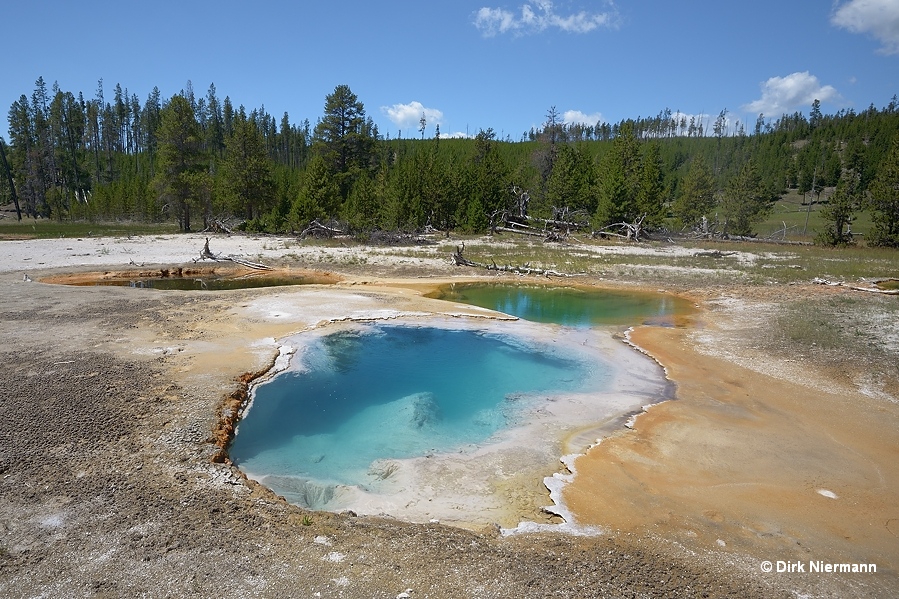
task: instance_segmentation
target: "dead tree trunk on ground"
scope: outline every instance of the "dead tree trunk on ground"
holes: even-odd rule
[[[500,266],[494,261],[490,264],[485,264],[476,262],[469,260],[463,256],[464,248],[464,243],[457,247],[452,257],[453,261],[456,266],[463,266],[481,268],[491,271],[506,272],[525,275],[536,275],[549,277],[553,276],[562,277],[569,277],[573,275],[549,269],[544,269],[532,267],[527,262],[523,265],[510,265]]]
[[[641,241],[646,235],[643,223],[646,215],[644,214],[630,223],[622,222],[609,225],[593,232],[592,237],[598,237],[609,236],[624,239],[628,241]]]
[[[332,223],[330,226],[326,225],[315,219],[304,229],[300,235],[301,239],[311,235],[314,237],[332,237],[340,235],[346,235],[347,231],[338,228]]]
[[[812,282],[819,285],[846,287],[853,290],[888,295],[899,295],[899,289],[884,289],[876,286],[866,287],[850,284],[844,282],[832,281],[825,279],[816,277]],[[884,281],[876,281],[875,284]]]
[[[252,269],[261,270],[271,270],[271,267],[264,264],[252,262],[243,258],[231,255],[227,256],[217,255],[211,252],[209,245],[210,241],[208,237],[207,237],[202,251],[199,258],[193,260],[195,262],[208,259],[218,262],[229,261]]]

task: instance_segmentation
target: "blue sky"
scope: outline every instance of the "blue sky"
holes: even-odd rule
[[[539,126],[552,105],[569,121],[596,122],[655,115],[664,109],[713,119],[725,108],[733,127],[740,120],[751,130],[759,113],[774,118],[797,110],[807,113],[813,99],[821,99],[823,112],[886,106],[899,89],[899,0],[756,0],[750,1],[718,0],[598,0],[306,1],[258,0],[254,2],[171,0],[143,3],[91,0],[0,0],[4,60],[0,64],[0,104],[5,118],[12,103],[24,94],[30,97],[37,78],[92,98],[102,77],[108,101],[117,82],[144,101],[155,85],[166,99],[184,88],[188,79],[199,96],[214,82],[219,96],[251,109],[262,106],[278,120],[286,110],[294,124],[308,118],[313,125],[322,114],[325,96],[340,84],[348,84],[385,135],[415,137],[423,111],[429,137],[439,123],[442,135],[474,133],[488,127],[517,141],[531,126]]]

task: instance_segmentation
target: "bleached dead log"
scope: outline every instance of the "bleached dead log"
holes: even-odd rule
[[[469,260],[463,256],[464,248],[464,243],[461,245],[456,247],[456,249],[452,256],[453,261],[455,266],[460,266],[479,267],[486,268],[486,265],[474,262]]]
[[[632,222],[622,222],[608,225],[598,230],[592,231],[592,237],[610,236],[625,239],[629,241],[640,241],[645,235],[645,228],[642,226],[647,214],[643,214]],[[614,232],[616,229],[622,232]]]
[[[347,231],[338,228],[334,226],[325,225],[317,220],[310,221],[310,224],[304,229],[300,235],[301,239],[311,235],[316,237],[321,236],[333,237],[340,235],[347,235]]]
[[[865,287],[838,281],[831,281],[823,278],[815,277],[812,282],[820,285],[846,287],[853,290],[866,292],[877,293],[887,295],[899,295],[899,289],[883,289],[875,286]]]
[[[262,270],[271,270],[271,267],[261,263],[257,263],[244,259],[240,257],[232,256],[228,256],[224,258],[240,265],[253,269]]]
[[[527,214],[527,209],[530,197],[526,190],[513,186],[512,190],[513,200],[507,207],[498,209],[488,214],[490,233],[504,232],[544,237],[545,241],[558,241],[564,239],[574,231],[589,230],[589,218],[584,218],[582,222],[578,222],[579,218],[586,217],[582,211],[571,211],[567,206],[560,208],[553,207],[552,218],[547,219],[532,216]]]
[[[573,275],[549,269],[544,269],[532,267],[528,263],[518,266],[510,265],[498,266],[494,260],[491,264],[485,264],[472,261],[464,257],[464,243],[457,247],[452,257],[453,261],[456,266],[463,266],[481,268],[491,271],[506,272],[518,274],[529,275],[565,277],[571,277]]]
[[[386,246],[413,246],[433,245],[435,242],[431,239],[420,235],[408,233],[401,231],[391,231],[375,230],[370,233],[367,242],[368,244]]]
[[[226,223],[224,219],[211,219],[207,221],[207,227],[201,232],[205,233],[209,232],[214,233],[224,233],[229,235],[233,233],[233,228]]]
[[[523,229],[519,229],[508,227],[496,227],[496,232],[505,232],[523,235],[538,237],[545,237],[546,235],[539,231],[535,230]]]
[[[788,226],[785,221],[782,221],[782,228],[778,229],[764,239],[774,241],[779,237],[779,241],[786,241],[786,235],[789,230],[797,227],[793,226]]]
[[[714,250],[710,251],[701,251],[694,254],[695,257],[704,257],[719,258],[732,256],[738,253],[734,251],[730,252],[723,252],[719,250]]]
[[[559,229],[572,230],[577,230],[586,229],[590,225],[587,223],[581,223],[572,221],[568,221],[547,219],[543,219],[535,217],[528,216],[525,217],[527,221],[540,223],[544,225],[551,226]]]
[[[209,245],[210,241],[208,237],[207,237],[202,251],[199,258],[193,260],[196,262],[208,259],[218,262],[229,261],[252,269],[263,270],[271,270],[271,267],[263,264],[250,261],[238,256],[229,255],[225,256],[211,252]]]

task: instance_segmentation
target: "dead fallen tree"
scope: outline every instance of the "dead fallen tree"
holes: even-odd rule
[[[513,200],[505,207],[488,214],[490,232],[494,234],[499,233],[509,233],[542,238],[544,242],[564,242],[572,232],[588,232],[590,226],[589,217],[584,211],[572,211],[567,206],[562,208],[552,207],[552,217],[547,219],[532,216],[527,213],[530,200],[529,192],[514,185],[511,190]]]
[[[234,225],[230,224],[226,218],[211,218],[206,221],[206,226],[202,233],[213,233],[230,235],[234,233]]]
[[[614,238],[630,241],[640,241],[651,239],[649,227],[645,225],[646,214],[639,215],[631,222],[620,222],[607,225],[597,230],[592,230],[590,214],[583,210],[573,210],[567,206],[560,207],[552,206],[552,218],[541,218],[532,216],[527,213],[530,200],[528,191],[513,185],[511,191],[513,200],[505,207],[488,214],[490,233],[510,233],[542,238],[544,242],[566,242],[575,233],[589,233],[592,238]]]
[[[218,262],[229,261],[252,269],[263,270],[271,270],[271,267],[264,264],[252,262],[240,257],[231,255],[225,256],[211,252],[209,245],[211,240],[207,237],[205,241],[204,247],[199,257],[193,260],[195,263],[202,260],[212,260]]]
[[[368,234],[367,243],[380,246],[412,246],[433,245],[437,242],[422,235],[408,233],[401,231],[395,231],[375,230]]]
[[[624,239],[628,241],[639,241],[647,237],[646,231],[643,224],[647,214],[643,214],[630,223],[626,222],[621,222],[609,225],[592,232],[592,238],[614,237]]]
[[[464,243],[457,247],[452,257],[454,265],[461,266],[480,268],[491,271],[505,272],[526,275],[534,275],[550,277],[554,276],[559,277],[571,277],[572,275],[549,269],[545,269],[532,267],[528,263],[516,266],[512,265],[497,265],[495,261],[490,264],[486,264],[472,261],[464,257]]]
[[[899,295],[899,289],[885,289],[875,286],[870,286],[866,287],[838,281],[831,281],[827,279],[816,277],[811,281],[815,284],[831,286],[845,287],[857,291],[876,293],[887,295]]]
[[[723,252],[719,250],[713,250],[709,251],[701,251],[694,253],[694,257],[699,257],[720,258],[729,257],[737,254],[736,251],[727,252]]]
[[[310,236],[318,238],[327,238],[339,236],[344,236],[348,235],[348,231],[335,221],[330,221],[326,224],[314,219],[309,224],[299,235],[300,238],[305,238]]]
[[[681,231],[671,233],[669,238],[688,240],[709,240],[729,242],[769,243],[779,245],[811,245],[811,242],[787,240],[787,234],[798,227],[788,225],[782,220],[782,227],[776,230],[767,236],[756,236],[736,235],[728,232],[728,219],[719,222],[717,214],[713,220],[705,216],[691,227],[685,226]]]

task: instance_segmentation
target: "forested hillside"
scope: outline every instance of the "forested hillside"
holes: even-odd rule
[[[185,230],[200,230],[214,223],[234,223],[250,231],[299,232],[313,222],[339,222],[342,228],[363,237],[379,230],[413,232],[427,228],[479,233],[495,226],[501,213],[578,222],[595,232],[616,223],[639,223],[648,230],[734,236],[750,236],[778,198],[789,191],[824,205],[820,243],[849,243],[852,218],[864,211],[873,222],[866,243],[899,247],[899,105],[895,96],[886,107],[824,115],[817,100],[807,116],[799,112],[770,119],[760,114],[752,132],[732,125],[725,110],[710,124],[664,110],[656,116],[588,126],[563,124],[554,106],[548,109],[543,127],[526,132],[519,141],[499,140],[491,128],[465,139],[428,138],[423,114],[420,139],[392,139],[381,134],[350,87],[339,85],[325,98],[322,116],[294,124],[286,113],[278,120],[262,107],[249,110],[219,96],[214,84],[201,96],[189,84],[177,95],[164,99],[156,87],[144,101],[117,84],[109,99],[101,81],[92,98],[48,86],[41,77],[30,96],[23,95],[9,109],[9,140],[0,143],[0,203],[16,205],[24,216],[71,220],[94,219],[171,220]]]

